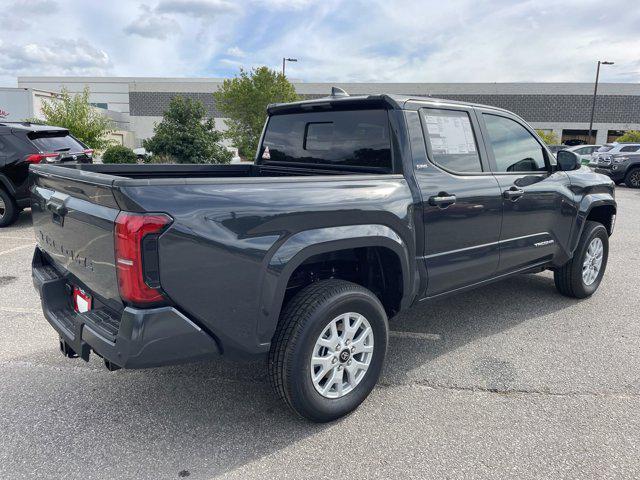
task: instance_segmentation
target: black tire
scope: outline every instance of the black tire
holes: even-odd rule
[[[297,414],[315,422],[328,422],[339,418],[354,410],[365,400],[376,384],[382,369],[387,348],[388,336],[388,326],[386,313],[378,298],[371,292],[362,286],[342,280],[324,280],[308,286],[295,295],[287,305],[282,313],[272,343],[268,363],[270,381],[277,395]],[[318,338],[332,320],[341,315],[350,312],[358,313],[366,317],[374,334],[373,351],[370,364],[359,383],[349,392],[338,398],[327,398],[319,393],[314,386],[311,376],[311,355]]]
[[[4,190],[5,189],[0,188],[0,228],[6,227],[14,223],[18,217],[20,211],[17,206],[13,197]]]
[[[634,188],[640,188],[640,168],[632,168],[626,175],[624,181],[627,187]]]
[[[606,229],[602,224],[592,221],[587,221],[585,225],[576,250],[572,259],[560,268],[554,270],[554,279],[557,290],[562,294],[569,297],[578,298],[585,298],[590,296],[596,291],[600,284],[606,268],[608,257],[608,234]],[[597,237],[601,238],[603,248],[601,268],[592,284],[587,285],[583,279],[583,265],[588,247],[592,240]]]

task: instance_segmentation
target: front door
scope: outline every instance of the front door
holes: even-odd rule
[[[479,111],[480,122],[492,169],[502,191],[503,215],[500,243],[500,258],[498,274],[505,273],[547,262],[559,253],[560,246],[567,244],[572,223],[570,219],[574,212],[570,205],[571,194],[567,175],[563,172],[552,172],[555,160],[531,129],[518,118],[507,113],[488,109]]]
[[[495,275],[499,260],[499,240],[502,211],[501,192],[496,179],[490,172],[484,149],[479,139],[479,126],[473,109],[444,104],[439,108],[424,108],[419,111],[426,144],[428,161],[416,165],[416,179],[422,194],[421,206],[425,237],[423,257],[426,264],[428,279],[426,296],[431,297],[476,283]]]

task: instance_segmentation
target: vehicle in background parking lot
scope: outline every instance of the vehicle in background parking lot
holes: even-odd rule
[[[559,150],[565,150],[569,148],[567,145],[548,145],[547,147],[551,153],[555,156]]]
[[[91,163],[93,151],[70,134],[67,129],[53,126],[34,124],[27,122],[0,122],[0,228],[10,225],[17,219],[19,212],[30,204],[28,185],[28,173],[29,165],[43,163],[49,164],[69,162]]]
[[[424,97],[385,95],[350,96],[337,89],[331,97],[271,106],[254,164],[220,165],[36,165],[31,167],[32,216],[37,242],[32,267],[34,285],[41,296],[44,315],[58,333],[62,354],[87,360],[92,352],[103,358],[108,369],[154,367],[223,355],[234,359],[266,358],[270,381],[277,395],[299,415],[322,423],[353,411],[369,394],[379,378],[387,350],[388,319],[415,304],[436,299],[518,274],[553,270],[556,287],[562,295],[583,299],[595,293],[604,275],[616,211],[613,181],[582,166],[575,153],[561,150],[554,158],[531,127],[518,116],[502,109]]]
[[[602,146],[600,145],[578,145],[574,146],[569,146],[564,149],[575,153],[580,158],[582,165],[587,165],[590,163],[592,154],[599,148]]]
[[[622,143],[615,142],[609,143],[603,145],[594,152],[593,151],[592,157],[588,165],[594,167],[598,165],[598,161],[602,156],[606,155],[610,155],[620,153],[634,153],[640,151],[640,144],[634,143]]]
[[[602,155],[598,160],[595,170],[598,173],[606,174],[617,184],[625,183],[625,185],[631,188],[640,188],[640,152],[636,153],[628,153],[606,154]]]

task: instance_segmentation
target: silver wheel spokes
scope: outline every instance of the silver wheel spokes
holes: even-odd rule
[[[597,278],[602,266],[603,256],[603,241],[597,237],[592,239],[585,253],[585,258],[583,263],[582,276],[585,285],[591,285]]]
[[[5,212],[5,203],[3,199],[1,197],[0,199],[0,218],[2,218],[4,216]]]
[[[311,378],[316,391],[326,398],[339,398],[347,394],[355,388],[365,375],[370,365],[373,353],[374,343],[374,337],[372,329],[367,319],[361,314],[350,312],[341,315],[331,320],[317,339],[311,356],[310,369]]]

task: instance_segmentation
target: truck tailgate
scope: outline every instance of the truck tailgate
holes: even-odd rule
[[[120,210],[112,193],[109,176],[93,174],[91,179],[79,179],[72,176],[82,176],[82,172],[69,170],[70,176],[66,176],[66,169],[58,168],[56,172],[47,171],[45,166],[31,170],[31,192],[33,224],[39,248],[46,253],[54,267],[63,273],[68,272],[74,277],[81,288],[86,288],[113,308],[120,308],[122,303],[118,291],[118,283],[115,264],[114,243],[114,222]]]

